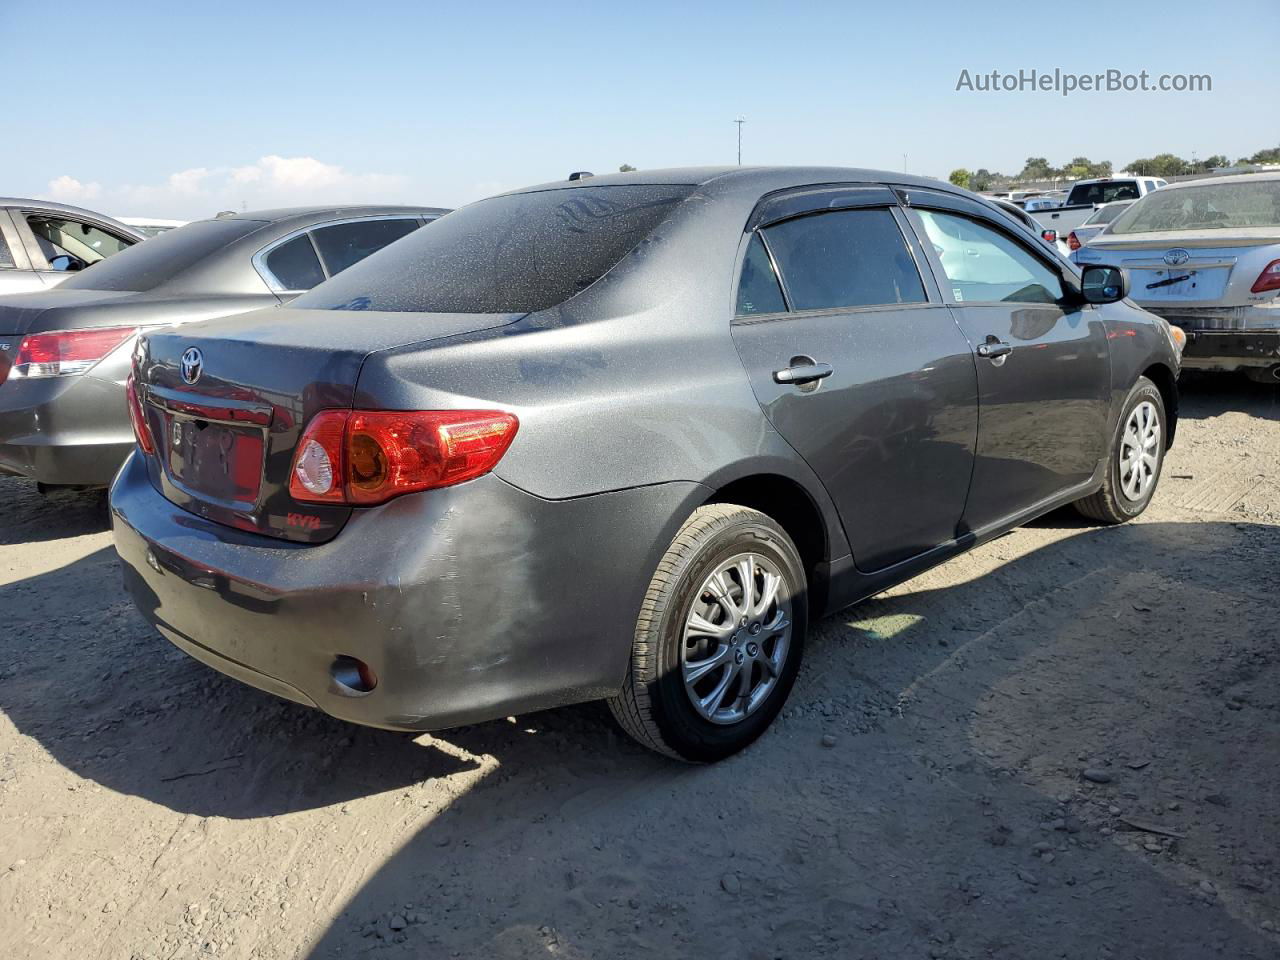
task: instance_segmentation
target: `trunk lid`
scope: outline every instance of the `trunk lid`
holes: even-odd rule
[[[56,289],[22,294],[14,294],[0,297],[0,340],[14,338],[20,340],[22,336],[37,329],[41,330],[58,329],[58,315],[64,311],[75,311],[87,307],[93,307],[135,296],[131,291],[69,290]]]
[[[349,311],[273,308],[146,334],[140,341],[135,370],[139,397],[157,449],[148,467],[153,481],[164,496],[182,508],[213,521],[293,541],[315,543],[333,538],[353,509],[344,505],[297,504],[287,493],[293,454],[305,426],[320,409],[351,408],[360,368],[372,352],[469,333],[514,322],[522,314],[383,314]]]
[[[1255,228],[1232,232],[1227,237],[1220,231],[1173,231],[1120,235],[1103,234],[1089,243],[1086,253],[1077,257],[1078,263],[1100,262],[1127,268],[1130,273],[1132,298],[1140,304],[1159,313],[1169,307],[1217,304],[1226,297],[1233,271],[1238,263],[1259,247],[1280,241],[1280,233],[1274,228]]]

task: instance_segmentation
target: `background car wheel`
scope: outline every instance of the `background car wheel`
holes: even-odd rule
[[[657,751],[689,762],[712,762],[731,755],[754,741],[771,723],[787,698],[799,667],[807,624],[807,583],[803,564],[791,539],[777,523],[761,512],[734,505],[716,504],[700,507],[684,524],[660,562],[644,599],[637,625],[631,660],[622,692],[608,703],[620,725],[640,743]]]
[[[1252,367],[1246,368],[1245,372],[1247,377],[1255,382],[1270,385],[1280,385],[1280,364],[1276,364],[1268,367]]]
[[[1164,457],[1166,429],[1163,399],[1155,383],[1141,376],[1131,391],[1122,410],[1108,454],[1108,467],[1103,485],[1098,492],[1075,502],[1076,509],[1086,517],[1108,524],[1123,523],[1139,515],[1146,509],[1158,484]]]

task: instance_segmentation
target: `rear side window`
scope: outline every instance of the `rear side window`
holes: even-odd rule
[[[275,278],[282,289],[288,291],[309,290],[326,279],[309,235],[303,234],[273,249],[265,258],[265,266]]]
[[[546,309],[564,302],[600,279],[663,221],[695,189],[690,185],[636,185],[572,187],[502,196],[478,202],[439,218],[429,229],[417,231],[386,252],[357,264],[316,290],[297,299],[293,304],[300,308],[365,309],[398,312],[525,313]]]
[[[752,237],[743,263],[737,296],[736,315],[743,316],[786,311],[785,305],[778,280],[771,261],[758,232]]]
[[[2,234],[0,234],[0,269],[14,269],[16,265],[13,257],[7,242]]]
[[[784,281],[794,310],[817,309],[925,302],[926,298],[920,276],[905,239],[891,213],[884,208],[829,212],[790,220],[767,228],[764,233]]]
[[[370,220],[336,224],[319,228],[313,231],[314,240],[329,276],[333,276],[395,241],[411,233],[420,226],[420,221],[414,218]]]

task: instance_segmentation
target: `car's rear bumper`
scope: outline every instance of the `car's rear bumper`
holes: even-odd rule
[[[1264,368],[1280,364],[1280,330],[1245,332],[1187,331],[1188,339],[1183,355],[1182,368],[1229,371],[1250,367]]]
[[[563,501],[542,501],[491,475],[453,488],[403,497],[377,508],[358,510],[335,540],[306,547],[214,524],[176,507],[155,490],[136,454],[118,475],[111,497],[114,536],[127,585],[140,609],[162,634],[197,659],[252,685],[358,723],[396,729],[436,729],[610,695],[622,684],[640,604],[656,563],[684,516],[707,492],[697,483],[671,483]],[[339,656],[357,658],[370,666],[379,680],[372,692],[357,697],[334,680],[330,670]]]
[[[107,486],[134,446],[122,385],[106,380],[84,375],[30,379],[9,379],[0,386],[0,471],[24,476],[49,485]]]

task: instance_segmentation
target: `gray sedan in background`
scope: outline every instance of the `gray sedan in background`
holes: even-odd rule
[[[0,197],[0,295],[48,289],[105,259],[130,247],[147,237],[144,233],[119,221],[79,207],[40,200]]]
[[[139,330],[275,306],[289,300],[448,211],[435,207],[354,206],[271,210],[225,215],[170,230],[75,275],[53,290],[0,298],[0,470],[34,479],[45,488],[60,486],[106,487],[134,444],[123,390],[132,349]]]
[[[435,729],[603,697],[625,729],[647,747],[694,762],[721,759],[760,736],[782,706],[799,668],[808,624],[1067,502],[1106,524],[1134,518],[1150,503],[1176,422],[1179,353],[1166,322],[1128,303],[1125,272],[1100,266],[1077,273],[999,209],[947,184],[890,173],[832,168],[734,168],[651,171],[545,185],[477,202],[376,254],[285,307],[149,333],[140,339],[129,389],[138,445],[111,487],[112,528],[128,586],[143,614],[181,650],[244,682],[356,722],[403,730]]]

